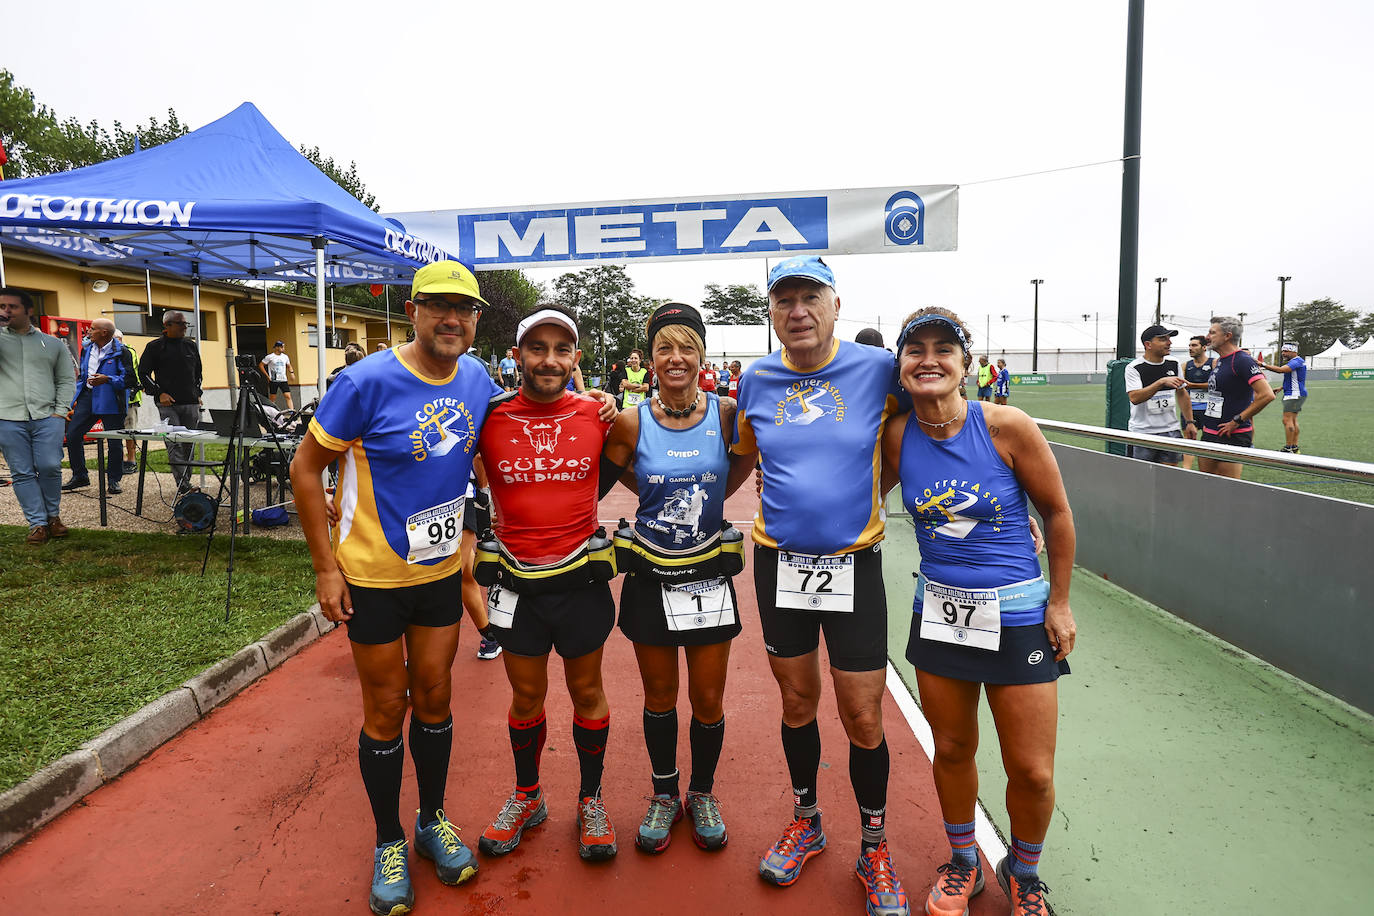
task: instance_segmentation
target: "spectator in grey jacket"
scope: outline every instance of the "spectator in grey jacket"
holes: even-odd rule
[[[11,472],[14,491],[30,527],[26,540],[30,545],[41,545],[52,537],[65,537],[69,531],[59,518],[62,450],[68,407],[76,390],[69,351],[59,340],[38,330],[32,323],[33,302],[28,293],[17,289],[0,288],[0,449]]]

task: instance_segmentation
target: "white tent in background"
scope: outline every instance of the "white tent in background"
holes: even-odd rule
[[[1348,349],[1338,357],[1337,368],[1343,369],[1352,368],[1374,368],[1374,336],[1370,336],[1360,347]]]
[[[1337,361],[1341,354],[1350,351],[1338,338],[1323,352],[1310,357],[1308,365],[1312,368],[1337,368]]]

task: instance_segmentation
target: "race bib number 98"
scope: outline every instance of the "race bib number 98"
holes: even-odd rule
[[[464,498],[460,497],[452,501],[429,508],[410,516],[407,520],[408,551],[406,563],[413,564],[432,559],[452,556],[456,551],[461,539]]]
[[[792,553],[780,550],[778,554],[777,579],[775,602],[777,607],[849,613],[853,611],[854,587],[854,554],[816,555]]]

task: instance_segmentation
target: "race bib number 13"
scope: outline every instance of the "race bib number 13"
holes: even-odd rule
[[[778,554],[777,579],[775,602],[777,607],[849,613],[854,610],[854,554],[814,555],[792,553],[780,550]]]

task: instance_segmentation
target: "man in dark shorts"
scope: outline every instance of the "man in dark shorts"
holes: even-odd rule
[[[402,734],[406,711],[411,710],[408,744],[415,768],[420,810],[416,821],[415,850],[433,861],[444,884],[460,884],[476,874],[478,863],[443,810],[452,741],[451,670],[458,643],[461,575],[460,542],[466,490],[484,410],[473,410],[501,392],[478,361],[460,358],[471,344],[484,303],[473,275],[459,262],[441,261],[417,270],[405,309],[414,325],[415,340],[360,361],[339,376],[323,397],[292,463],[292,486],[317,579],[316,593],[325,617],[346,624],[362,692],[363,726],[358,741],[360,770],[378,832],[369,905],[380,916],[406,912],[415,903],[399,806],[404,757]],[[334,505],[339,524],[331,540],[321,474],[335,460],[340,465]]]
[[[910,909],[893,869],[884,834],[889,762],[881,715],[887,660],[887,620],[880,548],[885,526],[874,454],[888,417],[909,401],[898,386],[892,353],[835,338],[834,329],[840,306],[831,269],[818,257],[805,256],[780,261],[769,274],[771,324],[783,348],[753,363],[741,378],[730,481],[749,474],[761,459],[763,486],[754,528],[754,578],[764,640],[783,703],[782,741],[794,792],[794,819],[759,864],[761,878],[784,887],[798,880],[804,862],[826,847],[816,789],[821,752],[817,715],[822,687],[818,642],[824,630],[840,717],[849,738],[849,774],[860,811],[861,849],[855,869],[865,888],[869,915],[904,916]]]
[[[1238,318],[1225,316],[1213,318],[1209,328],[1208,341],[1212,349],[1218,354],[1216,368],[1210,378],[1201,441],[1250,448],[1253,443],[1253,418],[1274,399],[1274,394],[1260,367],[1247,351],[1240,349],[1242,325]],[[1241,477],[1241,463],[1208,458],[1199,458],[1200,471],[1235,478]]]
[[[602,402],[567,390],[566,386],[581,356],[575,319],[559,306],[543,306],[521,321],[515,332],[523,379],[519,392],[508,392],[492,401],[479,443],[492,492],[496,544],[479,545],[477,580],[489,584],[488,612],[493,632],[504,650],[505,669],[513,691],[507,721],[515,766],[515,790],[480,838],[479,849],[487,855],[503,855],[517,848],[524,831],[543,822],[548,814],[539,775],[539,759],[547,734],[544,706],[548,685],[547,670],[550,650],[559,651],[574,712],[572,734],[580,769],[578,824],[580,857],[590,861],[610,859],[618,852],[614,830],[601,799],[601,782],[609,724],[609,707],[601,680],[601,652],[614,623],[614,604],[605,569],[587,556],[596,532],[600,455],[611,420],[598,417]]]
[[[265,356],[260,362],[259,366],[268,380],[268,396],[275,408],[276,402],[276,394],[284,393],[287,410],[294,408],[290,388],[290,381],[296,377],[289,355],[285,354],[284,341],[278,340],[274,342],[273,351]]]

